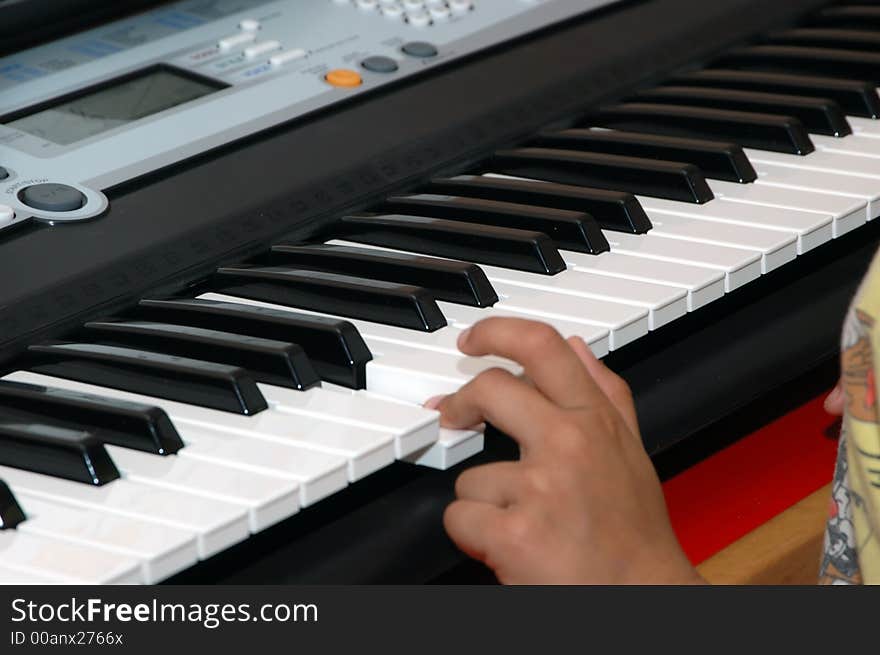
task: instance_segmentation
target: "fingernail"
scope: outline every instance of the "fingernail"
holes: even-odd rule
[[[464,346],[471,332],[471,328],[470,327],[462,331],[457,340],[457,344],[460,350]]]
[[[446,396],[444,395],[438,395],[428,399],[423,405],[426,409],[436,410],[439,406]]]

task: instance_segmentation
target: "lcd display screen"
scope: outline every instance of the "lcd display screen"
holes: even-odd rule
[[[102,85],[97,90],[77,95],[49,106],[42,105],[32,113],[18,116],[4,124],[19,130],[60,145],[68,145],[205,96],[224,87],[222,84],[189,76],[169,68],[162,67],[153,69]]]

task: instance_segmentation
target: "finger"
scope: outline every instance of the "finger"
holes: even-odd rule
[[[546,397],[564,408],[580,407],[588,397],[596,392],[596,387],[585,371],[569,345],[557,331],[545,323],[515,318],[492,317],[476,323],[459,336],[458,347],[466,354],[479,356],[492,354],[514,360],[523,366],[525,374]]]
[[[454,429],[464,429],[482,422],[490,423],[516,440],[526,450],[538,442],[547,429],[559,421],[561,411],[536,389],[504,369],[494,368],[484,371],[464,385],[459,391],[442,399],[436,407],[441,414],[441,425]]]
[[[619,412],[631,431],[638,434],[638,420],[631,392],[625,381],[616,374],[597,358],[587,344],[580,337],[572,337],[567,340],[570,346],[603,393]]]
[[[470,500],[456,500],[448,506],[444,513],[443,522],[447,533],[456,545],[467,555],[489,565],[491,560],[490,552],[500,530],[505,511],[494,505]]]
[[[523,465],[517,462],[497,462],[472,468],[465,471],[456,480],[455,489],[456,495],[459,499],[477,501],[491,504],[504,508],[516,502],[521,494]]]
[[[845,396],[840,382],[839,382],[830,393],[824,402],[824,408],[826,412],[834,416],[842,416],[844,412],[845,400]]]

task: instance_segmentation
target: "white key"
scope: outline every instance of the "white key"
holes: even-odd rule
[[[649,259],[616,252],[606,252],[597,256],[570,251],[559,251],[569,267],[577,271],[583,271],[616,278],[662,284],[686,290],[688,311],[693,311],[724,296],[724,274],[711,269],[692,265]]]
[[[836,238],[864,224],[867,219],[868,209],[866,201],[811,190],[795,189],[755,183],[751,184],[741,184],[712,180],[708,183],[716,197],[731,202],[802,210],[833,217],[833,236]]]
[[[584,340],[599,359],[605,356],[610,352],[610,331],[606,328],[580,322],[575,322],[559,318],[543,316],[540,320],[553,326],[565,338],[576,336]],[[480,315],[466,310],[483,311],[476,308],[468,308],[461,306],[456,306],[455,317],[450,319],[452,327],[461,332],[478,320],[489,316],[499,317],[525,318],[535,320],[534,316],[517,311],[495,307],[490,308],[490,313]],[[484,357],[483,359],[489,361],[497,358]],[[518,374],[522,372],[518,369],[513,371]]]
[[[635,235],[602,230],[611,246],[611,253],[615,252],[707,267],[723,271],[725,275],[725,290],[729,292],[759,277],[761,273],[762,259],[761,255],[754,255],[743,249],[712,243],[698,242],[682,245],[670,244],[671,236],[652,231],[647,234]],[[485,177],[516,179],[527,179],[488,173]],[[677,229],[676,239],[680,237],[681,229]]]
[[[634,306],[648,311],[649,329],[654,330],[684,315],[687,311],[687,292],[673,286],[606,276],[588,270],[569,269],[552,276],[546,276],[509,269],[487,266],[481,266],[492,284],[503,283],[509,286],[521,286],[543,292],[597,299]]]
[[[178,452],[179,457],[197,457],[233,466],[242,466],[296,480],[300,483],[301,505],[306,506],[345,487],[349,476],[357,479],[393,462],[393,441],[391,437],[369,433],[377,440],[363,451],[353,450],[349,435],[353,432],[363,434],[364,430],[310,419],[294,420],[289,416],[269,409],[249,417],[72,381],[20,371],[9,375],[5,379],[67,389],[149,404],[163,408],[172,419],[187,446]]]
[[[480,432],[465,430],[451,430],[444,428],[440,432],[440,436],[436,444],[410,456],[407,461],[420,465],[441,470],[446,470],[477,454],[483,450],[484,444],[484,435]]]
[[[137,584],[141,582],[141,569],[138,560],[127,556],[53,538],[31,534],[17,530],[0,531],[0,560],[4,568],[14,570],[40,578],[47,578],[66,584]]]
[[[481,264],[480,267],[491,283],[501,282],[549,293],[557,293],[635,306],[649,310],[649,328],[655,329],[685,314],[687,310],[687,294],[678,288],[660,284],[614,278],[584,271],[568,270],[549,276]],[[370,245],[366,246],[335,240],[327,243],[334,245],[342,245],[395,252],[404,252]]]
[[[267,401],[277,410],[294,414],[330,419],[342,423],[357,425],[388,432],[393,436],[395,444],[395,456],[399,459],[424,448],[435,442],[439,434],[439,416],[437,412],[409,405],[388,402],[378,397],[372,397],[359,394],[344,394],[321,388],[310,389],[304,392],[260,383],[260,389]]]
[[[811,134],[810,137],[817,149],[823,151],[835,152],[868,158],[880,158],[880,143],[869,135],[859,134],[848,135],[847,137],[841,138]]]
[[[873,119],[860,117],[848,116],[847,118],[852,128],[854,135],[863,136],[876,139],[880,139],[880,121]]]
[[[432,468],[444,470],[474,455],[482,450],[484,441],[482,433],[469,431],[458,431],[440,428],[438,436],[431,444],[405,456],[404,461]],[[417,409],[421,411],[430,411],[419,405],[415,405],[410,402],[364,390],[356,390],[325,382],[322,388],[334,393],[380,400],[383,403],[391,403],[411,409]]]
[[[367,390],[419,404],[436,395],[443,395],[455,392],[469,381],[487,369],[497,366],[497,362],[474,357],[455,357],[437,352],[415,349],[389,342],[367,342],[375,358],[366,366]],[[520,368],[511,366],[512,372],[518,372]]]
[[[245,539],[249,534],[246,512],[238,506],[177,491],[172,491],[124,479],[118,479],[99,487],[7,467],[0,467],[0,475],[14,491],[33,495],[54,503],[68,504],[153,522],[196,533],[198,541],[199,556],[204,559]]]
[[[843,153],[824,150],[818,150],[805,156],[773,152],[746,150],[746,154],[753,163],[772,164],[786,167],[817,171],[868,179],[880,183],[880,172],[876,162],[869,158]],[[876,189],[876,184],[870,186]]]
[[[651,234],[641,235],[624,234],[605,230],[604,232],[613,252],[619,252],[642,257],[700,266],[722,272],[725,277],[724,287],[726,292],[732,291],[760,277],[761,273],[761,256],[749,250],[718,245],[689,242]]]
[[[797,240],[795,236],[751,226],[744,226],[725,223],[703,221],[672,213],[650,212],[649,217],[653,225],[651,234],[665,236],[689,241],[741,248],[758,252],[761,256],[761,273],[767,273],[797,258]]]
[[[867,205],[866,220],[873,220],[880,212],[880,171],[874,159],[844,153],[821,150],[802,157],[788,154],[748,150],[747,154],[762,177],[759,181],[801,188],[810,185],[817,190],[865,201]]]
[[[248,513],[250,532],[257,533],[299,511],[299,483],[265,474],[230,467],[215,463],[179,457],[175,455],[161,456],[112,445],[106,445],[108,452],[126,479],[138,482],[216,499],[243,507]]]
[[[880,197],[880,185],[871,180],[846,175],[795,168],[774,164],[755,162],[754,166],[760,178],[754,184],[809,191],[815,191],[844,197],[867,203],[867,220],[874,218],[878,212],[877,202]]]
[[[711,275],[701,264],[684,263],[684,268],[677,267],[683,262],[662,257],[655,260],[667,262],[662,276],[658,276],[661,266],[648,266],[657,270],[647,275],[640,271],[622,276],[630,279],[639,279],[667,284],[681,285],[689,290],[688,305],[691,311],[723,295],[725,287],[729,286],[730,282],[725,274],[720,284]],[[611,253],[603,253],[597,256],[591,256],[580,253],[569,253],[561,251],[569,264],[609,274],[614,270],[616,275],[619,269],[639,265],[629,260],[646,257],[642,253],[611,247]],[[546,180],[519,177],[487,172],[483,177],[503,179],[522,180],[534,182],[546,182]],[[621,254],[630,256],[626,261],[613,261]],[[601,265],[597,265],[596,257],[605,258]],[[615,232],[604,231],[607,238]],[[589,258],[593,258],[593,265],[588,264]],[[695,292],[699,292],[700,298],[695,297]],[[647,235],[637,235],[642,238]],[[648,259],[656,259],[652,256]]]
[[[418,465],[441,470],[445,470],[473,456],[482,451],[484,444],[484,437],[482,433],[469,430],[452,430],[445,428],[440,428],[438,438],[430,445],[406,456],[404,460]],[[350,395],[360,395],[378,399],[386,403],[392,403],[412,408],[409,402],[362,390],[353,390],[328,384],[326,386],[340,393],[346,393]],[[419,406],[424,411],[429,411]]]
[[[71,581],[61,577],[53,577],[53,574],[47,571],[36,572],[19,570],[0,564],[0,585],[58,585],[68,583]]]
[[[745,206],[720,199],[716,199],[705,204],[699,205],[649,197],[639,197],[639,201],[650,216],[658,215],[675,214],[708,221],[753,226],[795,235],[797,239],[797,254],[803,254],[833,238],[833,216],[797,210],[766,206]]]
[[[674,217],[668,214],[664,216],[648,213],[654,227],[647,235],[623,235],[631,244],[633,238],[640,238],[648,244],[649,249],[655,249],[654,240],[658,237],[674,238],[691,241],[695,243],[752,250],[761,253],[761,270],[765,273],[793,260],[797,255],[797,245],[795,239],[768,233],[755,226],[721,227],[708,226],[685,216]],[[753,279],[747,270],[739,271],[740,266],[731,262],[735,269],[726,269],[727,278],[726,285],[728,291]],[[611,244],[612,235],[621,234],[605,230],[606,237]],[[633,252],[622,248],[615,248],[612,243],[612,252]],[[646,245],[639,249],[640,253],[646,252]],[[735,284],[736,277],[746,281]],[[639,198],[641,204],[645,205],[645,199]],[[731,260],[728,252],[726,262]],[[703,259],[696,262],[702,264]]]
[[[342,458],[346,463],[348,481],[355,482],[391,464],[395,457],[395,440],[390,431],[380,430],[301,415],[297,416],[271,409],[240,420],[222,420],[226,417],[209,414],[183,413],[173,408],[167,411],[177,421],[217,431],[266,440],[297,448],[301,454],[303,450],[314,451],[316,456],[323,453],[324,457],[314,457],[309,464],[297,468],[303,478],[318,481],[327,476],[335,477],[337,458]]]
[[[177,453],[182,457],[212,462],[293,480],[299,484],[301,507],[309,506],[345,488],[352,474],[352,465],[346,458],[328,453],[284,443],[282,438],[290,432],[289,421],[285,421],[286,426],[278,425],[279,442],[264,438],[265,433],[255,436],[248,427],[240,432],[218,430],[198,424],[178,421],[178,428],[187,447]]]
[[[647,311],[637,307],[580,297],[541,292],[496,281],[493,285],[499,297],[499,301],[494,307],[527,313],[537,319],[558,319],[607,329],[611,332],[609,346],[611,350],[617,349],[647,334],[649,326]],[[446,316],[457,316],[461,311],[474,308],[444,303],[442,309]]]
[[[453,327],[460,331],[468,328],[477,322],[486,318],[502,316],[539,320],[552,326],[565,338],[576,336],[581,338],[588,343],[597,357],[603,357],[608,354],[608,339],[609,331],[586,323],[545,316],[541,317],[519,313],[507,312],[493,308],[480,308],[449,304],[441,302],[439,305]],[[605,342],[590,341],[591,336],[597,330],[603,330],[605,336]],[[522,370],[518,367],[510,370],[516,374],[521,374]],[[487,360],[490,358],[481,358]]]
[[[18,490],[16,496],[28,519],[16,527],[19,532],[44,536],[116,552],[139,560],[143,579],[148,584],[153,584],[193,565],[198,561],[196,533],[160,524],[112,514],[72,505],[60,505]]]

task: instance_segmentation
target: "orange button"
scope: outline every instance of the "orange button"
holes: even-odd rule
[[[326,73],[325,80],[330,84],[337,87],[356,87],[362,84],[362,77],[356,72],[349,69],[336,69]]]

